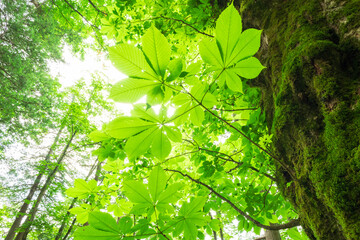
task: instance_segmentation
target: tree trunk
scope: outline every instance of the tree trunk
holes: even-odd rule
[[[277,230],[266,230],[265,233],[265,239],[268,240],[281,240],[280,232]]]
[[[33,197],[37,189],[44,174],[44,172],[47,167],[46,165],[44,170],[40,171],[31,187],[29,192],[27,196],[24,201],[24,202],[19,211],[5,239],[6,240],[12,240],[16,234],[16,230],[18,229],[23,218],[26,214],[29,204]],[[49,149],[49,150],[45,158],[45,160],[46,164],[50,162],[50,157],[55,147],[58,142],[59,138],[64,127],[62,126],[61,126],[55,138],[53,143]]]
[[[289,199],[298,212],[303,226],[310,239],[360,239],[360,124],[360,5],[358,0],[341,1],[337,0],[318,0],[300,1],[260,0],[256,1],[240,0],[235,4],[241,7],[244,28],[253,27],[263,29],[262,46],[258,56],[263,64],[267,67],[257,80],[250,80],[249,84],[259,87],[262,91],[262,103],[269,129],[273,134],[273,150],[279,158],[295,172],[295,180],[290,176],[286,169],[277,164],[277,184],[285,197]]]
[[[72,141],[76,134],[76,132],[74,132],[71,136],[61,154],[58,159],[57,164],[53,170],[49,174],[45,183],[41,189],[39,194],[34,204],[21,228],[21,232],[18,233],[15,239],[16,240],[26,240],[26,238],[29,232],[33,221],[34,221],[40,203],[41,203],[42,199],[45,195],[46,192],[59,168],[60,163],[61,164],[65,157],[68,149],[69,148]]]

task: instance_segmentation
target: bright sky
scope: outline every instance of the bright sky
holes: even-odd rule
[[[95,52],[94,50],[88,49],[87,50],[83,61],[79,58],[73,55],[69,46],[65,45],[63,53],[63,62],[49,62],[48,66],[50,70],[50,74],[55,77],[58,77],[59,81],[63,87],[68,87],[74,85],[76,81],[82,78],[86,81],[91,79],[91,74],[98,72],[100,72],[106,75],[110,83],[113,84],[127,77],[118,71],[106,57],[105,52]],[[116,107],[125,114],[129,114],[132,108],[131,104],[127,104],[115,103]]]

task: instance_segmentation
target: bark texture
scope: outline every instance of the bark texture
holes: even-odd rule
[[[277,165],[277,183],[284,196],[291,201],[298,212],[303,226],[310,239],[360,239],[360,86],[360,2],[356,0],[343,1],[337,0],[282,1],[278,0],[241,0],[235,1],[242,15],[244,28],[254,27],[263,29],[262,47],[258,56],[267,68],[257,80],[249,81],[250,85],[261,87],[263,108],[266,114],[269,128],[273,134],[273,150],[281,160],[295,170],[296,176],[293,180],[284,168]]]

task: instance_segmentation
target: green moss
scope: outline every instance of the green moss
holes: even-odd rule
[[[359,71],[359,51],[358,42],[348,38],[345,34],[358,25],[353,19],[359,19],[359,7],[354,1],[345,5],[339,10],[327,12],[327,16],[322,14],[324,6],[314,0],[305,4],[301,1],[293,1],[287,4],[282,2],[278,7],[262,18],[262,24],[269,40],[266,59],[266,65],[271,67],[267,73],[270,89],[263,89],[264,100],[271,100],[273,104],[267,103],[265,111],[272,112],[272,127],[274,147],[280,158],[294,169],[298,179],[293,181],[283,169],[278,168],[278,183],[284,194],[298,210],[305,227],[310,229],[316,239],[360,239],[360,214],[359,210],[360,188],[359,160],[360,128],[359,96],[357,92],[360,84]],[[342,16],[347,16],[346,28],[340,24]],[[335,22],[339,23],[339,29],[334,30]],[[292,180],[293,182],[288,188],[286,184]],[[257,3],[250,1],[251,8]],[[352,56],[357,53],[356,58]]]

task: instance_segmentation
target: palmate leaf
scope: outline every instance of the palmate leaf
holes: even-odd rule
[[[196,239],[197,233],[197,227],[195,226],[204,226],[208,220],[208,219],[204,217],[204,213],[201,211],[206,201],[206,197],[199,197],[194,199],[188,203],[184,203],[179,212],[179,217],[180,221],[176,224],[175,229],[176,232],[184,232],[184,238],[188,240],[191,240]]]
[[[156,80],[159,78],[146,61],[145,57],[141,51],[137,48],[133,46],[125,44],[122,44],[109,48],[109,55],[110,59],[115,67],[121,72],[125,74],[130,77],[143,78],[143,79]]]
[[[166,38],[161,33],[156,27],[152,26],[147,30],[142,39],[143,49],[146,56],[149,60],[152,67],[157,74],[163,78],[165,74],[165,71],[170,60],[171,50]]]
[[[113,85],[113,86],[110,91],[110,95],[109,98],[110,98],[117,102],[130,103],[134,103],[156,86],[161,86],[161,83],[160,83],[156,81],[140,79],[132,78],[129,78],[122,80]]]
[[[229,59],[231,55],[235,48],[237,42],[242,32],[242,28],[241,17],[235,8],[232,4],[224,10],[220,15],[216,23],[216,28],[215,32],[216,34],[216,38],[219,43],[221,50],[223,61],[225,66],[229,66]]]
[[[90,193],[96,189],[97,187],[97,183],[95,180],[91,180],[88,182],[82,179],[76,179],[74,183],[74,187],[67,190],[66,193],[69,197],[78,197],[81,199],[87,197],[89,193]]]

